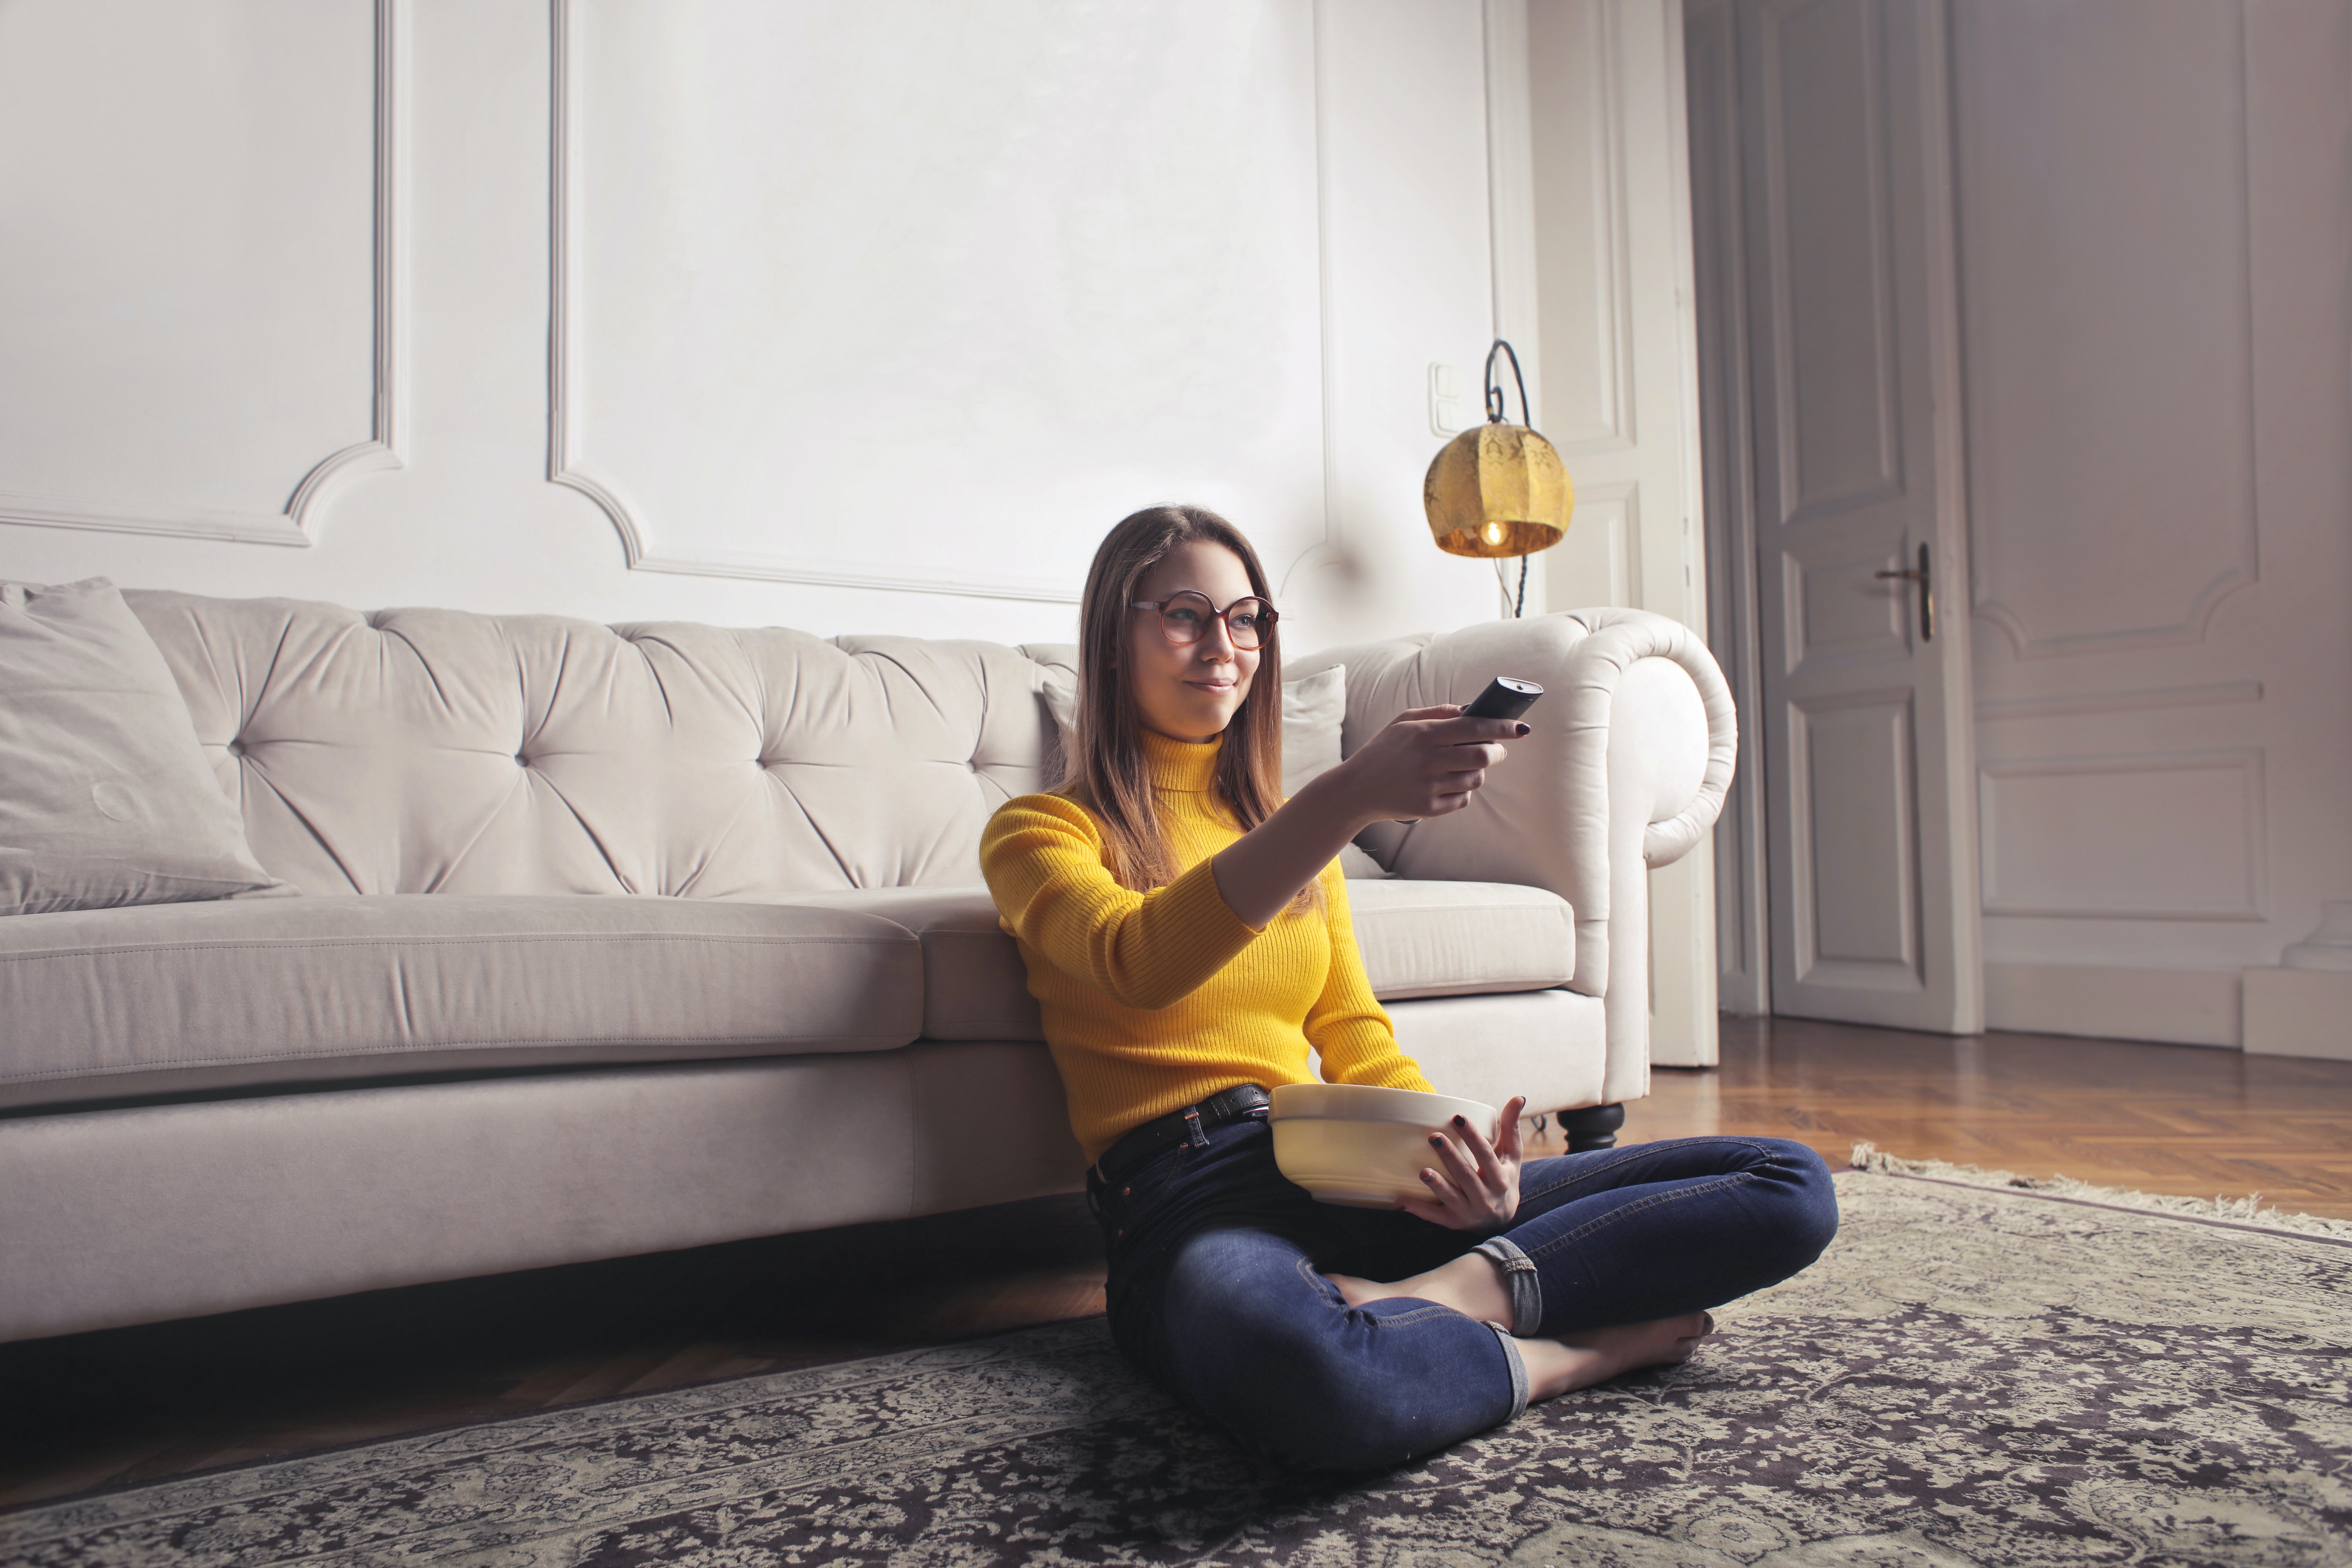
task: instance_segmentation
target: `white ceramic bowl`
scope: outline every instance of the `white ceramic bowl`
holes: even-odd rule
[[[1270,1115],[1276,1159],[1282,1174],[1324,1203],[1389,1209],[1402,1197],[1432,1195],[1418,1173],[1424,1168],[1444,1169],[1427,1140],[1460,1114],[1492,1142],[1499,1133],[1497,1109],[1476,1101],[1408,1089],[1339,1084],[1293,1084],[1274,1088]]]

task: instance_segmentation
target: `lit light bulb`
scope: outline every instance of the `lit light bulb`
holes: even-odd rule
[[[1484,526],[1484,536],[1486,543],[1490,545],[1501,543],[1503,537],[1503,531],[1500,523],[1490,521]]]

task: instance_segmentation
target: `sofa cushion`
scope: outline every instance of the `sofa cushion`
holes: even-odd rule
[[[995,904],[985,888],[914,888],[874,889],[792,897],[793,905],[852,910],[888,920],[912,931],[921,946],[923,1037],[939,1041],[1041,1041],[1044,1036],[1037,1005],[1027,990],[1025,967],[1013,940],[1002,930]]]
[[[1383,1000],[1528,991],[1562,985],[1573,978],[1575,952],[1574,912],[1566,901],[1547,889],[1518,885],[1396,879],[1351,880],[1347,885],[1354,930],[1375,994]]]
[[[1383,1000],[1528,991],[1564,984],[1573,974],[1573,913],[1564,900],[1544,889],[1510,885],[1351,879],[1347,885],[1355,930],[1375,994]],[[1003,931],[985,888],[882,888],[793,898],[794,906],[836,909],[883,917],[913,931],[922,946],[922,1036],[940,1041],[1043,1039],[1042,1026],[1015,942]]]
[[[893,1049],[921,1030],[922,957],[916,937],[890,921],[849,910],[635,897],[491,897],[441,895],[228,901],[19,916],[0,923],[0,1107],[420,1072]]]

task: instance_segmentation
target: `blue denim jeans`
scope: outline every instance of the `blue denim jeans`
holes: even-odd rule
[[[1090,1175],[1089,1194],[1108,1242],[1109,1323],[1121,1350],[1148,1373],[1255,1453],[1299,1468],[1347,1471],[1394,1467],[1517,1415],[1528,1404],[1528,1381],[1510,1331],[1528,1338],[1658,1319],[1709,1309],[1790,1277],[1817,1258],[1837,1228],[1836,1203],[1828,1170],[1811,1151],[1791,1141],[1729,1136],[1696,1138],[1534,1160],[1523,1165],[1518,1214],[1500,1237],[1449,1230],[1404,1213],[1325,1205],[1279,1174],[1264,1111],[1209,1131],[1206,1147],[1170,1149],[1110,1188]],[[1349,1309],[1324,1275],[1337,1272],[1388,1281],[1425,1271],[1475,1248],[1495,1258],[1512,1291],[1515,1322],[1496,1327],[1425,1300],[1394,1299]]]

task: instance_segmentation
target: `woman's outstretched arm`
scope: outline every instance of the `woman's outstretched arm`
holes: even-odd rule
[[[1253,927],[1265,927],[1364,828],[1378,821],[1437,816],[1463,808],[1484,781],[1484,772],[1507,755],[1501,741],[1528,733],[1528,726],[1516,721],[1462,718],[1455,704],[1404,711],[1342,763],[1314,778],[1275,815],[1212,858],[1216,887],[1233,913]]]
[[[1387,818],[1441,815],[1465,805],[1503,748],[1480,742],[1493,733],[1520,731],[1511,721],[1462,720],[1451,706],[1404,713],[1346,763],[1313,781],[1268,821],[1163,888],[1141,894],[1121,887],[1101,863],[1099,835],[1084,809],[1057,796],[1027,796],[1001,807],[982,834],[982,872],[1008,928],[1071,974],[1080,975],[1123,1005],[1151,1009],[1170,1005],[1204,983],[1267,925],[1364,825]]]
[[[1227,906],[1205,861],[1164,886],[1141,894],[1118,884],[1102,863],[1100,837],[1089,816],[1075,803],[1057,796],[1035,795],[1010,801],[992,816],[982,837],[982,869],[1007,929],[1066,973],[1083,978],[1121,1005],[1155,1010],[1176,1002],[1205,983],[1258,934],[1259,928],[1244,923]]]

